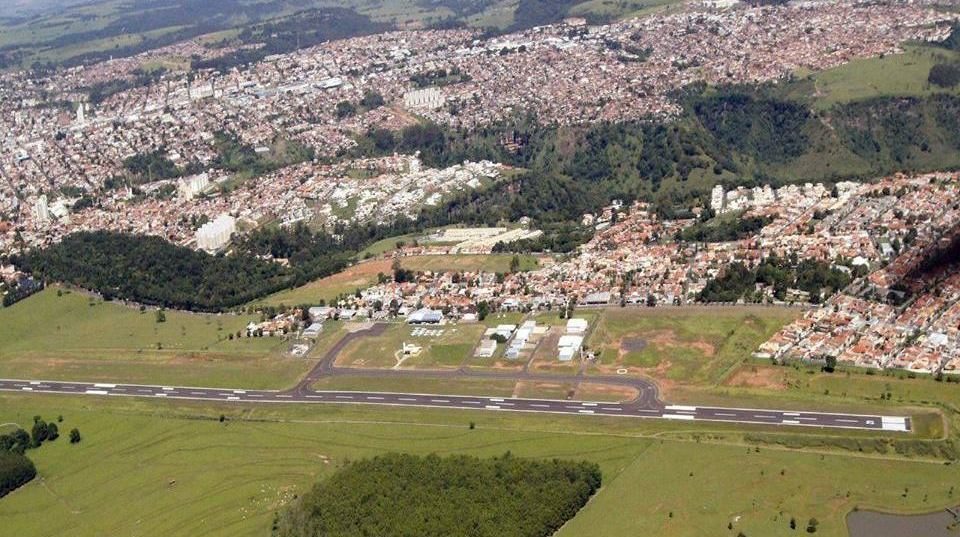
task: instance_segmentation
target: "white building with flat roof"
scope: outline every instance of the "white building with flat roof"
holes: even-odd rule
[[[566,332],[569,334],[582,334],[586,332],[589,326],[587,320],[582,318],[572,318],[567,321],[566,326]]]
[[[181,198],[186,199],[192,199],[203,192],[209,187],[210,183],[209,175],[205,172],[200,174],[195,175],[181,179],[178,183],[178,193]]]
[[[212,221],[207,223],[200,227],[196,233],[196,240],[197,248],[210,252],[213,252],[221,249],[229,243],[232,235],[236,230],[236,219],[228,214],[222,214]]]
[[[558,344],[558,359],[565,362],[570,361],[578,354],[581,348],[583,340],[583,337],[578,335],[565,335],[560,337]]]
[[[445,96],[439,89],[431,87],[408,92],[404,94],[404,104],[405,108],[414,110],[418,109],[435,110],[442,107],[445,103]]]
[[[39,196],[34,205],[34,216],[39,223],[48,223],[51,218],[47,196],[44,194]]]

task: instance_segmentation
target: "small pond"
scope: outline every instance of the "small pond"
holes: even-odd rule
[[[846,519],[850,537],[960,537],[960,524],[950,512],[943,510],[921,515],[899,515],[863,510],[859,510],[850,513]],[[953,512],[960,514],[960,510],[954,508]]]

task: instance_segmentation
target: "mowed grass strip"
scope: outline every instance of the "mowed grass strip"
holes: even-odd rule
[[[255,388],[281,387],[290,385],[310,367],[308,361],[285,355],[285,344],[278,338],[240,338],[236,337],[255,316],[195,314],[176,311],[165,311],[165,322],[158,322],[156,310],[139,311],[137,307],[103,301],[76,291],[49,288],[9,308],[0,309],[0,376],[10,378],[99,381]]]
[[[733,426],[644,420],[331,405],[272,405],[267,407],[56,396],[0,395],[0,422],[29,422],[33,415],[64,416],[61,430],[79,427],[84,440],[76,446],[62,439],[31,452],[40,477],[0,503],[4,531],[14,535],[67,535],[268,536],[274,513],[318,480],[330,476],[344,462],[391,451],[496,456],[509,450],[514,456],[595,461],[602,467],[604,486],[590,504],[559,532],[560,537],[657,535],[665,537],[715,535],[737,534],[776,536],[798,535],[787,527],[791,515],[804,524],[811,516],[821,521],[817,535],[846,537],[843,516],[856,505],[903,511],[932,511],[957,502],[948,490],[960,479],[959,467],[920,461],[884,460],[837,454],[807,453],[706,442],[678,441],[653,435],[697,429],[707,438],[737,438]],[[223,424],[217,420],[221,412],[229,417]]]

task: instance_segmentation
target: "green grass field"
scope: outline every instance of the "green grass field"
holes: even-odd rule
[[[784,324],[802,313],[799,309],[764,307],[686,307],[682,308],[613,308],[605,310],[587,342],[588,348],[601,353],[597,371],[608,373],[624,368],[633,373],[649,376],[668,384],[714,384],[721,381],[735,365],[749,358],[752,352]]]
[[[844,514],[857,505],[904,511],[929,511],[957,503],[947,492],[960,478],[958,467],[922,461],[882,460],[844,453],[802,453],[763,447],[758,451],[741,443],[734,427],[613,418],[603,419],[480,412],[329,405],[211,406],[189,403],[0,394],[0,422],[29,423],[35,414],[50,419],[63,414],[62,430],[79,427],[84,441],[72,446],[63,438],[30,452],[40,477],[0,502],[5,534],[40,536],[159,535],[172,536],[267,536],[274,512],[316,481],[332,474],[344,461],[390,451],[491,456],[509,451],[521,457],[587,459],[601,464],[605,487],[558,535],[562,537],[655,535],[660,536],[745,535],[796,536],[787,526],[788,517],[820,519],[819,535],[845,537]],[[216,419],[221,413],[229,417],[224,424]]]
[[[403,361],[401,368],[455,368],[472,356],[473,352],[481,337],[485,328],[480,324],[457,324],[438,326],[427,326],[420,329],[439,331],[443,333],[438,336],[413,336],[418,328],[399,322],[389,326],[383,334],[376,338],[363,338],[352,342],[345,347],[337,361],[339,365],[370,368],[393,368],[402,357],[399,353],[404,343],[420,346],[422,350],[420,354],[407,356]]]
[[[956,383],[939,382],[928,375],[910,379],[907,373],[891,371],[868,374],[862,370],[848,370],[839,369],[833,373],[821,372],[819,368],[798,366],[774,366],[765,361],[752,360],[736,367],[720,386],[704,388],[688,387],[676,393],[688,400],[721,400],[766,401],[770,404],[775,401],[803,401],[808,407],[813,404],[843,405],[877,410],[908,406],[919,406],[926,407],[934,405],[960,410],[960,388]]]
[[[835,104],[861,99],[886,96],[923,96],[946,90],[932,86],[927,81],[927,75],[934,64],[960,60],[960,54],[936,47],[908,45],[903,54],[888,55],[882,58],[858,59],[840,67],[812,75],[816,98],[815,107],[825,109]],[[953,92],[960,91],[957,87]]]
[[[9,308],[0,309],[0,376],[7,378],[102,381],[256,388],[283,387],[291,384],[309,368],[309,361],[284,356],[285,344],[278,338],[245,338],[229,340],[227,335],[243,329],[254,316],[213,315],[166,311],[166,322],[158,322],[155,310],[140,311],[136,308],[91,298],[82,293],[63,290],[60,297],[56,288],[49,288]]]

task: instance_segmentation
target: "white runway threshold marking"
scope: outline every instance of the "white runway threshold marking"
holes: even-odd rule
[[[662,414],[662,418],[666,419],[683,420],[694,420],[695,416],[688,414]]]
[[[667,405],[664,409],[668,411],[689,412],[694,412],[697,410],[697,406],[676,405]]]
[[[92,395],[108,395],[109,392],[105,390],[97,390],[88,389],[85,393]]]
[[[900,431],[907,431],[906,418],[904,417],[896,417],[884,416],[881,417],[883,430]]]

